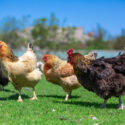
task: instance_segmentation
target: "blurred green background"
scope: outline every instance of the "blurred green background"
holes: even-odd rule
[[[1,7],[0,9],[1,13],[0,20],[0,39],[6,42],[14,49],[18,49],[22,50],[26,47],[28,42],[33,42],[35,50],[40,50],[40,49],[48,51],[64,51],[71,47],[77,50],[88,50],[86,51],[95,50],[123,50],[125,46],[125,16],[124,11],[125,5],[125,1],[121,0],[112,0],[108,1],[104,0],[101,1],[97,0],[94,1],[90,0],[89,1],[85,0],[77,0],[79,1],[71,0],[67,0],[69,1],[64,0],[60,1],[54,0],[53,1],[49,0],[45,1],[46,0],[33,0],[29,1],[21,0],[23,1],[17,0],[10,1],[8,0],[0,0]]]

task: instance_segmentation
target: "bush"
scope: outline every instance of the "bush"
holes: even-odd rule
[[[125,46],[125,37],[117,37],[117,39],[115,41],[114,45],[114,49],[120,50],[124,50],[123,49]]]
[[[24,39],[19,37],[15,31],[10,31],[12,32],[5,33],[0,35],[0,40],[7,42],[12,48],[17,49],[15,48],[20,48],[20,47],[25,45],[26,44],[26,40]]]

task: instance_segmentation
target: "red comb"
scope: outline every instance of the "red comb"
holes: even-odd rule
[[[67,52],[68,55],[71,55],[73,52],[73,48],[70,48]]]
[[[48,54],[44,54],[44,57],[43,55],[42,60],[44,60],[44,59],[47,55]]]

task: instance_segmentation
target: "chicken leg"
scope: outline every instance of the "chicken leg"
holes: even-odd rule
[[[4,88],[1,84],[0,86],[0,91],[3,91],[4,89]]]
[[[71,96],[71,92],[67,92],[65,99],[66,102]]]
[[[17,102],[18,101],[19,102],[23,102],[22,98],[21,97],[21,90],[19,90],[19,94]]]
[[[35,88],[33,88],[33,98],[32,96],[31,100],[37,100],[36,93],[35,92]]]
[[[121,95],[119,98],[119,109],[122,110],[125,108],[125,107],[122,102]]]
[[[108,100],[104,99],[104,103],[99,107],[101,108],[105,108],[106,107],[106,103],[107,101]]]

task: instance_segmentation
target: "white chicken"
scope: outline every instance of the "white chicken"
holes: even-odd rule
[[[2,68],[4,73],[9,79],[12,83],[16,90],[17,89],[19,92],[18,102],[22,102],[21,93],[21,89],[24,87],[29,87],[33,88],[33,96],[32,100],[36,100],[37,99],[35,91],[35,86],[39,81],[41,78],[41,73],[37,67],[36,69],[36,63],[37,61],[35,53],[34,54],[32,44],[28,44],[28,47],[26,52],[23,56],[19,57],[16,57],[13,53],[12,51],[5,42],[1,41],[0,42],[0,59],[2,64]]]

